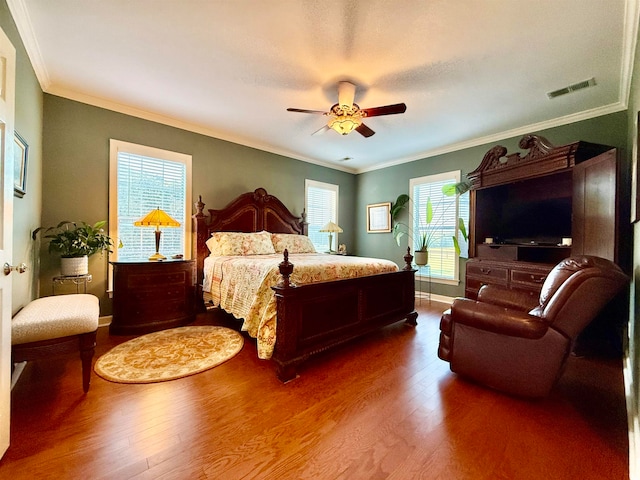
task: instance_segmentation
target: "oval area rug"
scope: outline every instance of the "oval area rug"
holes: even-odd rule
[[[128,341],[115,347],[99,358],[94,367],[95,372],[104,379],[119,383],[151,383],[171,380],[195,374],[214,367],[232,358],[242,349],[244,341],[243,336],[238,332],[228,328],[216,326],[187,326],[150,333]]]

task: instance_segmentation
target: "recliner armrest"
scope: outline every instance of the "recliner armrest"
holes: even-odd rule
[[[475,301],[465,298],[455,298],[451,308],[451,318],[454,323],[458,323],[499,334],[517,337],[533,339],[541,338],[548,331],[548,325],[538,317],[531,315],[523,311],[501,307],[497,305]]]
[[[531,295],[529,292],[517,290],[511,290],[504,287],[489,284],[481,287],[478,293],[477,300],[480,302],[488,303],[504,307],[528,312],[539,305],[539,298]]]

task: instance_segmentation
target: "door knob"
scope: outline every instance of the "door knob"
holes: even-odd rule
[[[17,271],[19,273],[23,273],[27,270],[27,266],[24,262],[16,266],[12,266],[8,263],[5,263],[3,267],[3,271],[5,275],[9,275],[13,270]]]

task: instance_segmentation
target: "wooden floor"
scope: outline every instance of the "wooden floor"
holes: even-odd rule
[[[275,377],[272,363],[257,359],[255,343],[248,338],[241,353],[221,366],[191,377],[157,384],[133,385],[111,383],[93,375],[90,393],[82,395],[80,361],[74,357],[28,364],[12,394],[12,444],[0,465],[0,479],[33,479],[365,479],[628,479],[628,446],[621,363],[572,357],[563,378],[550,397],[539,402],[512,398],[461,380],[436,356],[439,316],[446,305],[421,301],[417,328],[399,324],[308,361],[299,378],[283,386]],[[129,337],[109,337],[107,330],[99,332],[98,356]],[[198,324],[227,323],[211,312],[198,318]]]

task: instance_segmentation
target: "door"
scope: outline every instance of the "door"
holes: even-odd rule
[[[12,260],[12,237],[14,174],[13,166],[14,162],[14,109],[15,87],[15,49],[4,33],[0,28],[0,171],[2,175],[2,193],[0,197],[0,216],[2,220],[0,227],[0,267],[6,263],[11,264]],[[9,445],[10,421],[11,354],[11,318],[12,314],[11,297],[11,277],[0,273],[0,457],[5,453]]]
[[[619,263],[617,248],[617,183],[616,150],[613,149],[598,156],[575,165],[573,169],[572,234],[572,255],[594,255]]]

